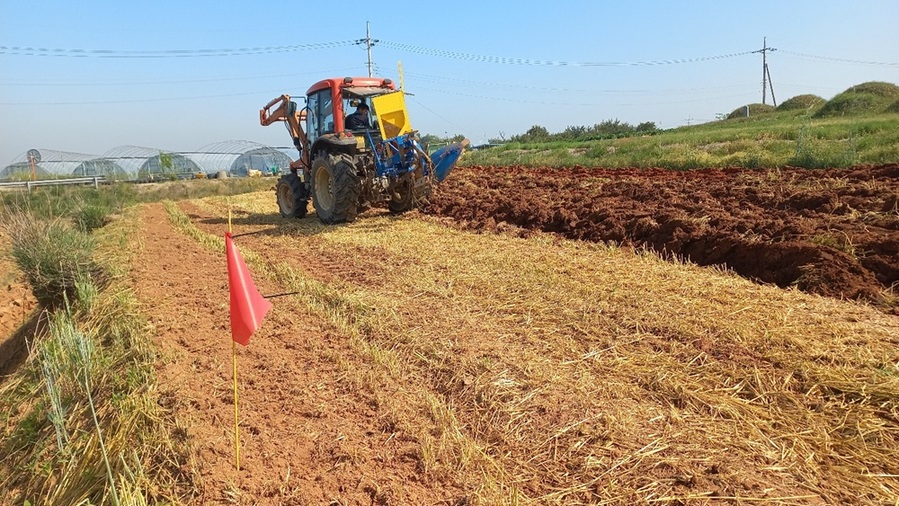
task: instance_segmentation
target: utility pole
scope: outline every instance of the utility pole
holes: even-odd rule
[[[365,44],[367,51],[367,59],[368,77],[373,77],[373,69],[372,54],[371,49],[379,40],[371,38],[370,31],[370,22],[366,22],[366,39],[358,39],[356,42],[357,45]]]
[[[766,37],[763,38],[763,48],[752,53],[761,53],[763,57],[762,74],[762,104],[766,104],[766,90],[770,85],[772,100],[775,107],[776,107],[776,100],[774,96],[773,83],[771,82],[770,73],[766,60],[767,52],[770,51],[776,51],[776,48],[767,47],[766,40]]]

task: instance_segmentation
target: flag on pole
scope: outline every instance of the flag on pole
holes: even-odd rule
[[[265,315],[271,307],[271,303],[260,294],[254,284],[246,264],[233,242],[231,233],[227,232],[225,236],[230,299],[230,318],[233,341],[245,346],[249,343],[250,337],[259,327]]]

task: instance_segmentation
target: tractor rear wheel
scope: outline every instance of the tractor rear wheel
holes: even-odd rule
[[[303,183],[295,173],[291,172],[280,177],[276,186],[276,194],[277,202],[280,212],[283,217],[302,218],[306,216],[309,197],[309,191]]]
[[[312,163],[312,188],[313,205],[322,223],[330,224],[354,221],[357,214],[359,197],[361,190],[361,182],[355,170],[352,157],[344,154],[319,155]]]

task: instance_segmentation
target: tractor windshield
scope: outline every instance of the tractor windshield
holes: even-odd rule
[[[374,107],[371,99],[376,96],[384,94],[391,91],[383,88],[365,87],[357,87],[355,88],[345,88],[342,94],[343,110],[347,116],[346,117],[345,126],[347,130],[356,131],[372,129],[378,130],[377,117],[377,112]],[[362,126],[363,120],[366,126]],[[350,117],[359,114],[353,118]]]
[[[372,123],[371,104],[363,98],[359,98],[343,97],[343,109],[347,114],[345,121],[345,129],[352,131],[363,131],[372,129],[373,125]]]

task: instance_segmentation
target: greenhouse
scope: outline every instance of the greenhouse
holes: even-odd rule
[[[203,166],[211,173],[226,172],[231,176],[242,177],[248,176],[253,171],[258,171],[262,174],[267,175],[274,174],[288,168],[292,160],[289,156],[275,148],[261,144],[248,141],[233,140],[208,145],[193,153],[184,153]]]
[[[249,141],[232,140],[210,144],[195,151],[174,152],[161,149],[127,145],[114,148],[100,156],[47,149],[32,149],[18,157],[0,171],[0,180],[15,181],[77,177],[104,176],[109,179],[147,181],[204,177],[244,177],[252,175],[274,175],[289,167],[292,160],[287,154],[276,148]]]
[[[16,181],[36,179],[43,179],[72,177],[76,169],[84,163],[98,158],[94,155],[45,149],[31,149],[14,160],[0,171],[0,179]]]

